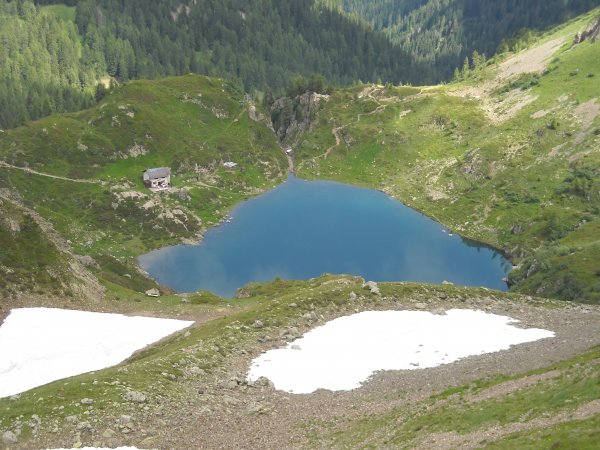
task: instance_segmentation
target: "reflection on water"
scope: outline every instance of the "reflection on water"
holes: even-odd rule
[[[374,281],[418,281],[438,283],[449,281],[459,285],[482,286],[506,291],[503,279],[511,268],[510,264],[499,252],[449,233],[439,224],[378,191],[325,181],[304,181],[291,176],[286,182],[274,189],[235,208],[231,214],[233,220],[207,232],[204,241],[198,245],[179,245],[151,252],[139,258],[141,266],[161,283],[180,292],[208,290],[226,297],[232,296],[236,289],[252,281],[270,281],[277,277],[285,279],[306,279],[326,273],[359,275]]]

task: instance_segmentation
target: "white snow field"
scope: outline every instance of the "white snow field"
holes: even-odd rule
[[[0,398],[10,396],[56,380],[116,365],[132,355],[135,351],[189,326],[195,322],[177,320],[142,317],[130,317],[119,314],[114,314],[44,308],[24,308],[12,310],[0,328]]]
[[[248,375],[249,380],[254,381],[261,377],[270,379],[277,389],[298,394],[310,393],[321,388],[333,391],[356,389],[375,372],[382,370],[409,370],[427,368],[453,362],[466,357],[508,349],[512,345],[553,337],[554,332],[541,329],[523,329],[512,326],[517,321],[509,317],[473,310],[452,309],[442,316],[423,311],[369,311],[338,318],[312,330],[283,349],[270,350],[253,360]]]

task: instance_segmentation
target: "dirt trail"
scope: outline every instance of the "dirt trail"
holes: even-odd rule
[[[104,185],[105,183],[99,180],[74,179],[66,177],[54,175],[46,173],[36,171],[32,169],[25,167],[21,167],[10,164],[4,161],[0,161],[0,166],[13,169],[19,170],[33,174],[50,178],[60,180],[79,183],[94,184],[100,185]]]
[[[388,104],[382,102],[398,101],[398,97],[391,97],[379,98],[374,96],[373,94],[383,90],[383,88],[376,86],[368,86],[357,96],[360,99],[367,97],[375,101],[378,105],[373,111],[366,113],[359,113],[355,121],[336,127],[332,128],[332,133],[335,139],[335,144],[328,148],[323,155],[315,157],[315,159],[319,157],[328,158],[333,150],[341,144],[341,140],[340,131],[349,126],[360,122],[362,116],[367,116],[376,114],[385,110]],[[413,98],[419,96],[423,91],[418,94],[410,97]],[[406,101],[408,99],[402,99],[402,101]]]
[[[449,450],[458,448],[465,449],[471,449],[480,448],[483,441],[489,442],[498,440],[511,434],[545,428],[555,425],[574,420],[581,421],[592,417],[600,413],[600,400],[594,400],[584,404],[572,412],[563,412],[548,418],[537,418],[530,421],[519,423],[510,423],[501,427],[497,426],[484,430],[480,430],[462,435],[454,432],[450,433],[438,433],[431,435],[427,441],[418,443],[420,448],[442,450],[447,449]]]

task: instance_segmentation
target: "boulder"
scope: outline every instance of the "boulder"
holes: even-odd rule
[[[13,432],[11,431],[7,431],[3,433],[2,438],[2,443],[6,445],[16,444],[18,441],[17,435]]]
[[[369,290],[371,294],[378,295],[380,295],[380,291],[378,286],[376,282],[371,281],[367,281],[363,286],[364,289]]]
[[[147,398],[145,394],[141,392],[137,391],[127,391],[123,398],[127,401],[134,403],[143,403],[147,401]]]
[[[157,288],[153,288],[146,291],[145,292],[146,296],[153,297],[158,297],[160,296],[160,292]]]

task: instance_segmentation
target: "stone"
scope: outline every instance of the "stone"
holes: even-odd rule
[[[294,337],[298,337],[302,335],[302,333],[296,327],[292,327],[288,329],[288,334]]]
[[[248,414],[267,414],[269,411],[269,409],[260,403],[256,402],[253,402],[248,405],[247,410],[246,410]]]
[[[73,415],[65,417],[65,420],[67,423],[74,424],[78,423],[79,420],[77,416]]]
[[[415,304],[415,308],[419,309],[423,310],[421,309],[426,309],[427,307],[427,305],[423,303],[419,303],[421,302]]]
[[[146,291],[145,290],[145,295],[151,297],[158,297],[160,296],[160,292],[157,288],[153,288]]]
[[[443,292],[438,295],[438,297],[443,300],[444,300],[448,298],[448,295],[444,292]]]
[[[129,426],[129,424],[133,425],[133,417],[129,415],[121,415],[117,420],[117,424],[120,426]]]
[[[16,434],[11,431],[7,431],[3,433],[2,438],[2,443],[6,445],[16,444],[18,442],[18,438]]]
[[[123,398],[127,401],[134,403],[143,403],[147,401],[147,398],[145,394],[141,392],[137,391],[127,391]]]
[[[378,286],[376,282],[371,281],[367,281],[363,286],[363,288],[369,290],[371,294],[378,295],[380,295],[380,291]]]
[[[86,421],[79,423],[76,428],[79,431],[85,431],[89,432],[93,431],[93,427],[91,426],[90,422]]]
[[[113,438],[116,434],[117,433],[113,430],[111,429],[107,429],[102,433],[102,437],[108,439]]]
[[[273,388],[274,386],[273,384],[268,378],[261,376],[254,382],[254,386],[260,386],[264,387]]]
[[[94,404],[94,400],[89,398],[85,398],[79,401],[83,405],[90,405]]]
[[[264,325],[262,321],[260,320],[256,320],[254,323],[254,328],[259,329],[264,327]]]
[[[76,255],[77,260],[85,267],[88,268],[92,268],[98,270],[100,269],[100,266],[91,256],[87,255]]]
[[[354,291],[350,292],[349,296],[349,300],[351,301],[355,301],[357,299],[357,295]]]
[[[295,303],[290,303],[288,306],[291,308],[297,308],[298,305]]]

